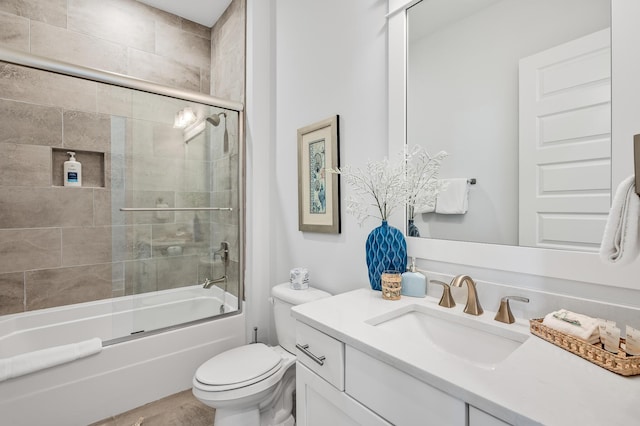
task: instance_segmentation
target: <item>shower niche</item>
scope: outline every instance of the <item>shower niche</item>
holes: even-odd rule
[[[105,188],[105,152],[100,152],[86,151],[69,148],[52,148],[52,186],[63,186],[63,170],[64,162],[70,158],[67,152],[72,151],[76,153],[76,160],[82,164],[82,187]]]

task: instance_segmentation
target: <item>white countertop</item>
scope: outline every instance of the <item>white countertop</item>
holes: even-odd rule
[[[458,315],[465,316],[460,305],[450,309],[437,306],[438,300],[431,297],[422,298],[404,297],[397,301],[383,300],[379,291],[360,289],[295,307],[291,310],[294,318],[331,336],[363,352],[507,422],[516,425],[542,424],[547,425],[640,425],[640,376],[624,377],[606,370],[537,337],[532,335],[507,358],[492,369],[480,368],[435,348],[385,333],[364,321],[404,306],[415,304],[423,304]],[[529,325],[527,320],[517,319],[516,323],[508,325],[493,321],[495,312],[485,311],[483,315],[472,319],[528,333]]]

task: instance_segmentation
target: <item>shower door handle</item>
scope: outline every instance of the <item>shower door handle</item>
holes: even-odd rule
[[[298,349],[313,360],[314,361],[320,365],[324,365],[325,356],[318,356],[314,354],[308,349],[310,345],[306,344],[304,345],[296,344],[296,348]]]

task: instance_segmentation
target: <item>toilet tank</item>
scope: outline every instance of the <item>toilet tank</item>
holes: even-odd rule
[[[295,320],[291,315],[290,309],[294,306],[331,296],[329,293],[312,287],[302,290],[295,290],[291,288],[289,282],[277,285],[272,288],[272,296],[275,324],[278,344],[290,353],[295,353]]]

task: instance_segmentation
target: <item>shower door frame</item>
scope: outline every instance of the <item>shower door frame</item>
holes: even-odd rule
[[[238,305],[235,311],[165,328],[145,332],[140,334],[146,336],[193,324],[242,313],[245,290],[244,280],[245,244],[245,173],[245,128],[244,103],[219,98],[188,90],[170,87],[145,80],[47,58],[0,46],[0,61],[13,64],[63,75],[140,91],[203,104],[208,106],[230,110],[238,113],[238,191],[239,209],[238,246],[239,253],[238,296]],[[127,336],[122,338],[113,339],[110,344],[128,340],[133,336]]]

